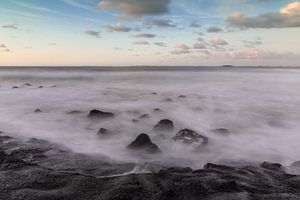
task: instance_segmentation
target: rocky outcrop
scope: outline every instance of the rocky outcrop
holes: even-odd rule
[[[153,131],[158,132],[170,132],[174,131],[174,125],[172,121],[168,119],[162,119],[164,120],[160,120],[153,128]]]
[[[109,112],[105,112],[94,109],[95,110],[91,110],[88,115],[89,118],[94,119],[109,119],[114,118],[114,114]]]
[[[150,137],[146,134],[142,133],[143,134],[138,135],[136,139],[130,144],[127,147],[127,149],[136,151],[140,151],[148,153],[156,153],[160,152],[160,150],[157,145],[152,142]]]
[[[184,130],[180,130],[173,138],[174,141],[179,141],[185,144],[194,144],[192,143],[206,144],[208,143],[208,139],[207,137],[202,135],[198,133],[193,130],[189,129],[182,129]]]

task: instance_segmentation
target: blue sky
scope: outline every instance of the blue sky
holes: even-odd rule
[[[0,2],[0,65],[73,65],[77,66],[88,65],[106,66],[149,65],[222,65],[226,64],[241,65],[299,65],[300,44],[300,2],[285,0],[143,0],[6,0]]]

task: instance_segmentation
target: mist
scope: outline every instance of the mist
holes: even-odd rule
[[[31,70],[25,70],[1,69],[0,74],[0,130],[4,131],[15,137],[24,139],[33,138],[43,139],[66,147],[75,152],[98,156],[105,156],[113,160],[121,161],[162,163],[183,166],[198,167],[208,162],[228,162],[243,161],[258,162],[265,161],[278,162],[288,165],[295,161],[299,160],[300,147],[299,143],[300,117],[300,96],[299,92],[300,78],[300,71],[295,69],[230,69],[191,71],[141,71],[137,72],[84,70],[51,70],[47,69]],[[189,128],[209,138],[208,144],[199,151],[192,150],[189,146],[175,144],[172,139],[178,131],[185,128]],[[139,133],[147,133],[155,144],[162,150],[162,154],[148,155],[134,155],[126,151],[126,146],[136,138]],[[152,127],[161,119],[169,119],[173,121],[175,126],[174,132],[159,134],[152,131]],[[97,121],[87,118],[88,112],[93,109],[115,113],[115,118]],[[110,137],[101,137],[97,133],[100,128],[108,129],[113,132]],[[216,133],[212,130],[225,127],[230,133],[225,135]],[[139,118],[143,114],[149,114],[151,118],[141,119],[136,124],[131,120]],[[83,112],[76,114],[67,114],[74,110]],[[162,112],[154,112],[154,108],[159,108]],[[35,113],[35,109],[41,109],[42,113]],[[32,86],[23,86],[29,82]],[[173,101],[165,101],[168,97]],[[179,98],[180,94],[187,97]],[[13,89],[13,85],[20,88]]]

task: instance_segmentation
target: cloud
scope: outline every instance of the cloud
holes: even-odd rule
[[[171,20],[159,19],[150,19],[152,20],[147,20],[145,23],[146,25],[153,26],[161,28],[176,27],[175,23],[174,25],[173,22]]]
[[[5,44],[1,44],[0,42],[0,52],[9,52],[10,50],[10,48],[9,50]]]
[[[140,33],[136,35],[133,37],[140,38],[153,38],[157,36],[155,34],[145,33]]]
[[[149,45],[149,42],[148,42],[144,40],[139,40],[141,41],[136,41],[132,44],[137,45]]]
[[[231,14],[227,19],[228,22],[231,26],[243,29],[248,28],[281,28],[296,27],[300,27],[300,2],[293,2],[282,8],[278,11],[277,12],[267,13],[260,15],[252,17],[249,17],[244,14],[239,12]]]
[[[185,54],[189,54],[190,52],[190,51],[185,49],[181,49],[179,50],[175,50],[170,52],[170,54],[177,55]]]
[[[206,45],[203,43],[195,43],[193,46],[194,49],[206,49]]]
[[[190,25],[190,27],[197,28],[201,27],[201,26],[197,21],[193,21]]]
[[[216,26],[211,26],[213,27],[209,27],[207,30],[207,32],[212,33],[216,32],[220,32],[224,31],[220,28]]]
[[[116,10],[120,12],[121,12],[121,17],[134,19],[138,19],[145,16],[155,16],[165,14],[169,12],[169,5],[171,1],[169,0],[102,0],[98,5],[97,7],[101,10]]]
[[[213,38],[215,39],[211,40],[211,44],[218,46],[222,46],[227,45],[229,44],[224,40],[219,38]]]
[[[48,8],[43,7],[34,5],[29,3],[27,3],[20,1],[13,1],[13,0],[10,2],[14,3],[14,4],[24,8],[26,8],[39,11],[46,12],[57,13],[57,12]]]
[[[107,27],[107,31],[110,32],[130,32],[132,29],[129,27],[127,27],[121,24],[111,24],[113,25],[108,25]]]
[[[176,48],[178,49],[187,50],[191,48],[185,44],[181,43],[177,43],[179,44],[176,44]]]
[[[164,43],[162,42],[156,42],[154,44],[157,46],[164,47],[168,46]]]
[[[100,32],[92,30],[89,30],[85,31],[85,34],[89,35],[96,38],[100,38]]]
[[[16,24],[5,24],[7,25],[3,25],[2,28],[8,29],[12,29],[17,30],[18,28]]]
[[[62,0],[63,2],[74,7],[75,7],[88,10],[92,10],[94,7],[95,6],[85,4],[89,1],[82,1],[82,2],[78,0]]]
[[[243,60],[253,60],[272,59],[278,59],[287,58],[296,57],[298,56],[294,54],[289,52],[287,53],[281,53],[273,51],[267,51],[259,50],[255,48],[248,48],[248,49],[241,51],[234,51],[229,53],[228,56],[228,57],[232,59]]]

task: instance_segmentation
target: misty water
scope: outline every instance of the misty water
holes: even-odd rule
[[[300,70],[294,69],[221,69],[186,71],[105,71],[91,69],[72,69],[68,70],[50,69],[0,69],[0,130],[21,139],[35,138],[42,139],[65,146],[75,152],[107,157],[117,161],[171,163],[184,166],[198,167],[208,162],[244,161],[255,162],[269,161],[282,163],[288,165],[300,159]],[[175,144],[171,139],[182,128],[189,128],[209,138],[209,144],[197,151],[192,150],[188,146]],[[150,135],[154,143],[160,147],[163,153],[152,155],[133,155],[125,150],[127,145],[134,140],[139,133],[146,133]],[[152,128],[160,119],[172,119],[175,125],[175,132],[160,134],[152,132]],[[115,113],[115,119],[92,121],[86,117],[91,108]],[[113,132],[111,137],[105,138],[98,136],[97,131],[101,128],[106,128]],[[216,133],[211,130],[218,128],[227,128],[231,133],[225,135]],[[142,119],[137,123],[131,122],[143,114],[149,114],[150,118]],[[83,111],[82,113],[71,115],[67,113],[74,110]],[[160,113],[152,111],[156,108],[162,109]],[[34,112],[37,108],[42,109],[41,113]],[[32,86],[23,86],[29,82]],[[178,98],[183,94],[187,98]],[[170,97],[173,101],[164,101]],[[13,85],[20,88],[13,89]]]

